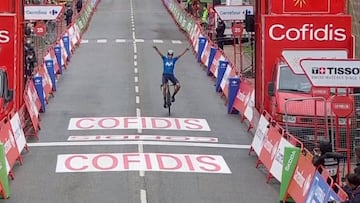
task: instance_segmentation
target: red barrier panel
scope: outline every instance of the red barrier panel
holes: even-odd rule
[[[20,154],[18,150],[17,144],[14,137],[10,124],[9,120],[5,121],[3,126],[1,126],[0,133],[0,140],[4,145],[6,156],[6,166],[8,174],[12,179],[14,179],[13,172],[12,174],[12,169],[16,162],[16,161],[21,159]]]
[[[311,182],[315,173],[316,169],[312,164],[312,160],[305,156],[305,155],[301,154],[299,157],[297,166],[291,179],[287,193],[296,201],[294,202],[305,202],[305,199],[309,189],[311,185]]]
[[[41,108],[41,103],[40,101],[34,85],[33,80],[28,80],[28,81],[25,88],[24,95],[24,100],[26,107],[28,113],[30,117],[33,129],[32,135],[35,135],[33,136],[38,137],[38,132],[40,128],[40,124],[39,120],[40,116],[39,115]],[[25,130],[25,134],[27,135],[31,135],[29,134],[28,134],[27,130]]]

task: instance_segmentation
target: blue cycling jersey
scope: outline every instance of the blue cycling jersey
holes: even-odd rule
[[[171,59],[166,56],[164,56],[162,57],[163,61],[163,74],[169,74],[173,75],[174,73],[175,64],[178,59],[178,57],[175,57],[171,58]]]

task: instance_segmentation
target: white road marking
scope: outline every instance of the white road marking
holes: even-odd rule
[[[138,93],[139,93],[139,86],[135,86],[135,92]]]
[[[135,42],[144,42],[146,40],[142,39],[135,39]]]
[[[135,38],[136,40],[135,33],[134,31],[132,32],[133,40],[135,40],[135,42],[136,42]]]
[[[136,145],[140,144],[152,146],[171,146],[192,147],[198,147],[217,148],[238,149],[249,149],[251,145],[246,145],[226,144],[204,143],[200,143],[178,142],[170,142],[148,141],[90,141],[88,142],[44,142],[28,143],[26,144],[30,147],[53,147],[74,146],[109,146],[130,145]]]
[[[90,40],[86,40],[82,39],[81,42],[82,43],[88,43],[89,41]]]
[[[183,42],[179,40],[172,40],[172,43],[175,44],[181,44]]]
[[[134,50],[134,54],[137,54],[137,47],[135,41],[133,45]]]
[[[134,82],[137,83],[138,81],[138,77],[136,75],[134,78]]]
[[[140,97],[138,96],[136,96],[136,104],[139,104],[140,102]]]
[[[132,30],[135,31],[135,27],[133,25]]]
[[[165,41],[161,40],[155,39],[154,38],[153,43],[163,43]]]
[[[134,60],[138,59],[137,58],[137,55],[135,53],[134,55]]]
[[[141,192],[140,197],[141,195],[141,203],[147,203],[147,199],[146,190],[141,189],[140,194]]]
[[[179,142],[191,142],[212,143],[216,143],[218,142],[218,138],[214,137],[186,136],[179,136],[157,135],[130,135],[126,134],[118,135],[110,135],[99,134],[95,135],[77,135],[69,136],[67,140],[72,142],[77,141],[131,141],[158,141]],[[136,108],[136,113],[137,117],[140,117],[140,108]]]
[[[137,66],[137,61],[134,61],[134,66]],[[135,68],[136,70],[138,69],[136,68]],[[137,71],[134,72],[137,73]]]
[[[124,39],[116,39],[115,42],[118,43],[125,43],[127,41]]]
[[[136,115],[137,117],[141,117],[141,109],[140,108],[136,108]]]
[[[107,39],[99,39],[98,38],[97,43],[107,43]]]

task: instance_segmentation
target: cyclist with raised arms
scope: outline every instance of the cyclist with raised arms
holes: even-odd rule
[[[164,108],[167,108],[166,97],[166,85],[170,79],[171,83],[172,82],[175,87],[175,89],[173,93],[171,102],[175,102],[175,96],[178,92],[180,88],[180,84],[178,80],[175,76],[174,74],[175,64],[178,59],[186,53],[189,49],[190,48],[186,48],[180,55],[174,57],[174,53],[173,50],[168,50],[167,55],[168,56],[163,55],[156,46],[152,46],[162,58],[163,62],[162,84],[163,95],[164,99]]]

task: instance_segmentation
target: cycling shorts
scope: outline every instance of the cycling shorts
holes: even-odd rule
[[[162,77],[162,84],[164,84],[168,83],[169,79],[171,81],[174,86],[175,84],[179,83],[178,79],[172,74],[163,74]]]

